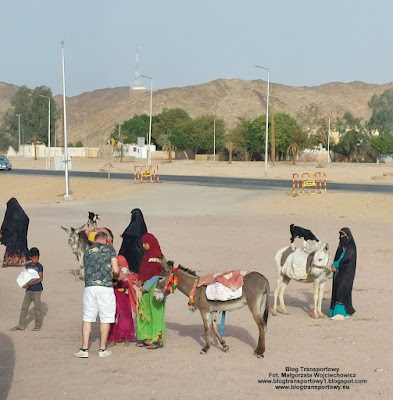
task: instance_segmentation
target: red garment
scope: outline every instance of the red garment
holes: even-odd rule
[[[109,334],[108,341],[121,341],[125,340],[130,341],[136,341],[136,336],[135,331],[129,299],[124,288],[128,286],[128,281],[119,281],[117,286],[114,289],[116,300],[116,307],[115,322],[111,325]]]
[[[138,280],[144,282],[154,276],[159,275],[163,269],[161,263],[154,261],[148,261],[151,259],[162,259],[162,254],[160,246],[155,236],[149,233],[147,233],[141,237],[142,243],[148,243],[150,247],[145,253],[143,257],[138,275]]]
[[[133,273],[127,273],[128,289],[128,296],[130,303],[131,309],[135,315],[136,313],[137,315],[137,310],[139,306],[139,300],[134,287],[133,285],[134,283],[137,279],[137,275]],[[129,266],[127,261],[125,257],[121,255],[118,255],[118,263],[121,268],[123,267],[127,269],[129,272]]]

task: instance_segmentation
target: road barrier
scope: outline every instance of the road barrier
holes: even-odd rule
[[[143,166],[134,166],[134,183],[159,183],[158,165],[145,165]]]
[[[293,174],[292,184],[293,196],[294,197],[304,194],[306,188],[308,194],[321,194],[322,190],[327,191],[326,174],[327,173],[317,172],[315,173],[311,173]]]

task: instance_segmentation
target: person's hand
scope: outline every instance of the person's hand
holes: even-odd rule
[[[134,284],[136,286],[139,288],[143,287],[142,286],[142,281],[138,280],[140,281],[135,281]]]
[[[333,272],[336,272],[337,268],[333,265],[332,264],[331,269]]]
[[[26,283],[23,287],[24,289],[28,289],[29,287],[28,283],[27,285]]]
[[[118,280],[121,280],[126,281],[127,279],[127,275],[126,275],[122,273],[121,272],[118,278]]]

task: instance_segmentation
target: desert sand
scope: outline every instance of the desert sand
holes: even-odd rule
[[[170,183],[134,184],[132,174],[135,162],[111,161],[111,171],[129,174],[130,180],[70,178],[71,199],[64,200],[64,177],[26,176],[0,171],[0,219],[4,214],[6,201],[14,195],[30,217],[28,244],[39,248],[44,269],[44,289],[43,296],[44,325],[41,331],[32,333],[34,314],[30,309],[27,329],[22,332],[9,330],[17,324],[24,292],[15,282],[20,269],[0,268],[0,302],[2,311],[0,321],[0,399],[103,399],[110,398],[151,399],[274,399],[297,398],[390,399],[393,387],[390,338],[393,327],[391,305],[392,294],[390,257],[393,253],[391,235],[393,190],[392,165],[331,164],[325,165],[276,163],[264,174],[264,163],[242,163],[178,161],[159,163],[159,174],[222,176],[269,179],[292,179],[292,173],[325,172],[327,176],[327,191],[319,195],[292,196],[292,187],[264,190],[252,190]],[[195,270],[199,274],[240,268],[259,271],[269,279],[271,290],[271,303],[276,277],[274,256],[278,249],[289,244],[289,224],[294,223],[310,229],[322,240],[329,243],[331,255],[336,252],[339,228],[347,226],[352,230],[358,249],[357,273],[354,284],[353,301],[356,312],[350,320],[311,319],[312,285],[291,282],[285,296],[288,315],[269,316],[265,357],[258,360],[253,354],[257,337],[257,328],[247,308],[227,314],[224,336],[230,347],[229,353],[224,353],[216,341],[206,356],[199,355],[203,342],[203,325],[199,314],[188,311],[186,297],[178,292],[169,296],[166,305],[167,336],[164,348],[151,351],[134,347],[115,346],[111,358],[98,359],[98,322],[93,328],[89,359],[75,359],[72,355],[80,346],[83,283],[73,275],[78,264],[67,245],[67,235],[59,226],[81,227],[87,220],[87,211],[101,214],[100,226],[108,226],[115,234],[114,246],[118,250],[121,243],[120,235],[130,221],[130,211],[137,207],[142,208],[149,231],[156,235],[167,258]],[[287,368],[339,368],[339,373],[357,376],[344,378],[364,381],[348,383],[349,389],[278,389],[275,384],[258,381],[272,379],[271,374],[283,374]],[[387,184],[392,186],[391,194],[329,191],[329,182]],[[107,171],[108,160],[73,159],[73,170]],[[14,158],[14,169],[45,169],[45,160],[21,160]],[[329,280],[325,293],[322,311],[328,313],[332,285]],[[1,245],[0,260],[5,249]]]

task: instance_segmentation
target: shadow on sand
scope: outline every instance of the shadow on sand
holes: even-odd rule
[[[204,333],[204,329],[202,321],[197,325],[184,325],[177,323],[167,322],[167,328],[178,332],[179,336],[184,337],[189,337],[195,340],[202,348],[205,344]],[[255,338],[250,334],[247,329],[229,324],[228,323],[228,314],[227,316],[226,323],[223,337],[226,339],[232,337],[237,339],[250,346],[255,350],[257,341],[256,343],[258,332],[256,324],[255,326]],[[211,334],[212,340],[212,346],[215,346],[222,350],[222,348],[212,330]],[[219,326],[219,320],[218,323]]]
[[[3,333],[0,333],[0,347],[1,351],[0,360],[0,399],[5,400],[7,399],[12,384],[14,371],[15,361],[15,352],[13,343],[10,337],[9,337]]]

